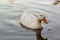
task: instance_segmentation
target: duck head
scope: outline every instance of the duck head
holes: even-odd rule
[[[48,22],[45,16],[45,14],[39,13],[38,15],[37,13],[37,18],[42,21],[46,24],[48,24]]]

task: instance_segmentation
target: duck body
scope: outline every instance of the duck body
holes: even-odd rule
[[[32,13],[25,13],[27,12],[23,13],[21,17],[20,22],[22,24],[26,27],[32,29],[41,29],[42,27],[40,22],[37,17],[31,14]]]

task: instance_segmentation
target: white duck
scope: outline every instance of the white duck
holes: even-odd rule
[[[47,24],[49,23],[47,21],[44,14],[40,13],[38,13],[34,15],[32,13],[24,12],[21,17],[20,21],[20,25],[21,24],[27,28],[32,29],[42,29],[43,28],[41,24],[41,20],[42,21]]]
[[[56,5],[60,3],[60,0],[54,0],[53,6],[54,5]]]
[[[17,1],[15,0],[8,0],[9,3],[12,4]]]

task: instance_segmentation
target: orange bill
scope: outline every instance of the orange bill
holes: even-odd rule
[[[43,21],[45,24],[48,24],[47,20],[44,16]]]

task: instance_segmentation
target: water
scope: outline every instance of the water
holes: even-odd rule
[[[34,2],[32,2],[28,4],[28,2],[24,4],[23,3],[21,4],[0,4],[0,40],[36,40],[35,33],[36,32],[29,31],[23,28],[19,25],[19,20],[22,13],[22,10],[25,10],[26,8],[33,11],[30,13],[33,13],[37,11],[41,11],[41,12],[45,13],[49,23],[50,24],[46,25],[44,23],[43,27],[44,25],[44,30],[42,31],[42,35],[45,39],[46,36],[48,39],[49,40],[60,40],[60,30],[59,32],[60,28],[60,6],[59,5],[57,6],[50,5],[42,4]],[[46,31],[49,29],[52,29],[50,31]]]

